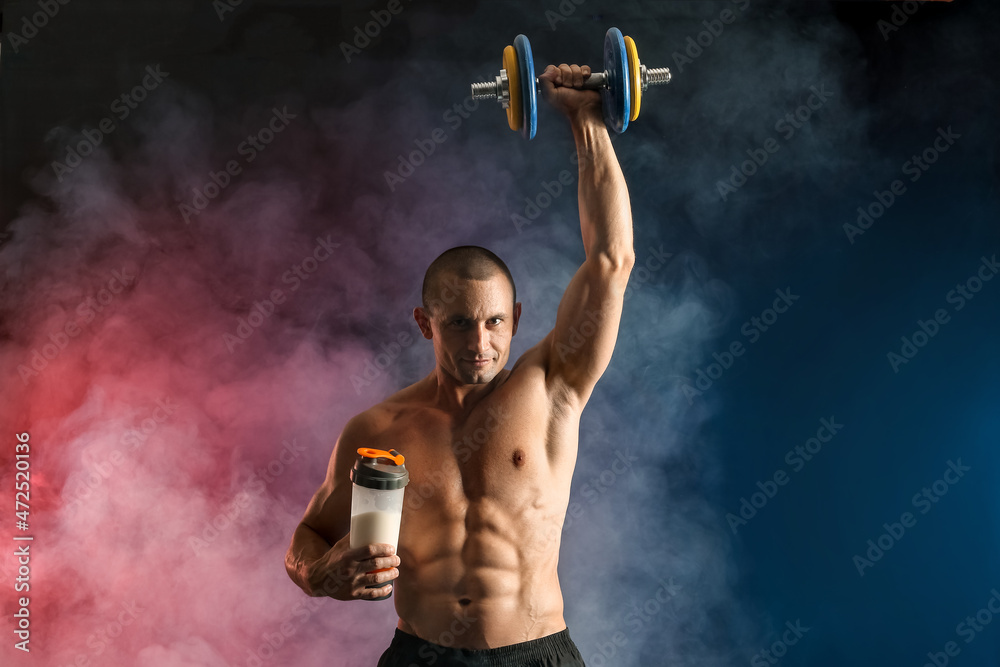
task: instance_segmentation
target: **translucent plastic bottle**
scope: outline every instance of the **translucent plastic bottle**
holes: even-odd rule
[[[397,548],[405,487],[408,482],[408,473],[404,465],[404,457],[395,450],[386,451],[360,447],[357,459],[351,471],[352,491],[350,546],[355,548],[371,544],[388,543]],[[368,586],[368,588],[380,588],[386,584]],[[379,599],[387,599],[391,593]]]

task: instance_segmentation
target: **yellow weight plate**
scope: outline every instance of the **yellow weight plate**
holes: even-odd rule
[[[509,105],[506,111],[510,130],[520,131],[523,123],[523,103],[521,99],[520,76],[519,67],[515,50],[511,44],[504,48],[502,67],[506,70],[509,86]]]
[[[625,35],[624,39],[628,61],[631,89],[631,108],[630,121],[636,120],[639,114],[640,108],[642,89],[640,64],[635,43],[631,37]]]

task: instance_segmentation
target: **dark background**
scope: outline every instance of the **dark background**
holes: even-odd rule
[[[40,438],[36,650],[19,661],[62,665],[81,655],[122,664],[253,664],[252,653],[267,664],[374,664],[396,622],[389,603],[317,606],[270,655],[260,649],[288,619],[301,619],[301,596],[281,570],[281,555],[347,418],[430,371],[433,353],[419,340],[371,384],[353,382],[399,332],[417,333],[409,315],[425,265],[445,248],[465,242],[490,246],[510,264],[525,311],[515,355],[546,334],[568,277],[583,258],[574,196],[558,197],[525,227],[512,221],[566,168],[574,173],[572,139],[564,121],[544,107],[531,143],[509,131],[497,105],[467,101],[469,84],[497,74],[502,47],[521,31],[531,39],[538,71],[549,62],[597,63],[604,32],[613,24],[634,37],[644,64],[672,67],[674,81],[643,96],[642,116],[613,143],[631,189],[637,259],[615,358],[585,412],[573,495],[584,517],[566,522],[560,568],[569,629],[590,665],[759,665],[790,624],[810,628],[779,660],[784,665],[922,665],[953,640],[960,652],[949,665],[1000,665],[1000,623],[988,623],[971,636],[958,625],[984,608],[1000,585],[1000,510],[994,474],[998,462],[1000,281],[987,281],[959,310],[949,294],[998,254],[997,38],[1000,11],[994,3],[766,2],[401,3],[402,10],[347,62],[343,48],[385,3],[253,2],[220,13],[223,3],[70,1],[15,50],[10,38],[41,5],[25,1],[4,4],[0,80],[3,110],[0,275],[4,428]],[[230,505],[248,470],[272,460],[292,435],[310,447],[306,459],[277,479],[205,554],[187,548],[200,520]],[[327,233],[342,252],[235,352],[224,338]],[[80,504],[74,486],[163,393],[184,406],[149,442]],[[121,265],[140,278],[38,375],[20,371]],[[297,118],[188,225],[179,209],[283,106]],[[170,75],[62,181],[53,168],[156,63]],[[148,611],[99,652],[90,638],[136,595]],[[914,357],[894,370],[889,358],[940,308],[951,317]],[[737,190],[722,197],[718,184],[771,137],[781,146]],[[816,434],[823,418],[844,426],[800,471],[784,457]],[[844,230],[898,178],[907,190],[861,235]],[[855,561],[906,511],[916,522],[861,574]],[[447,136],[401,184],[385,179],[436,127]],[[949,129],[960,137],[914,182],[903,166]],[[778,289],[799,298],[753,341],[743,326],[774,303]],[[789,138],[775,124],[807,102],[814,86],[831,94]],[[779,470],[789,477],[743,526],[730,519]],[[959,460],[969,470],[930,506],[913,502]],[[746,349],[698,396],[690,390],[735,340]],[[689,45],[726,9],[737,17],[698,51]],[[647,263],[657,250],[672,254],[665,266]],[[448,112],[464,101],[475,109],[465,118]],[[616,456],[635,461],[620,475]],[[188,527],[166,517],[199,517]],[[906,22],[886,32],[894,12]]]

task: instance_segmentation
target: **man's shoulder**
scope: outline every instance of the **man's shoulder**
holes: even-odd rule
[[[540,370],[544,373],[548,367],[548,359],[550,346],[551,333],[533,346],[521,354],[515,362],[511,370],[512,373],[520,373],[524,371]]]
[[[547,390],[556,389],[551,383],[559,378],[554,378],[550,372],[551,368],[551,358],[553,353],[552,332],[550,331],[544,338],[523,353],[514,364],[511,370],[512,375],[544,381]]]
[[[351,418],[345,426],[344,433],[356,437],[370,438],[385,430],[393,420],[395,412],[387,399],[381,403],[374,405]]]
[[[350,430],[353,435],[364,437],[373,437],[385,430],[404,413],[416,407],[420,401],[420,388],[421,380],[398,391],[383,400],[351,418],[345,427],[345,432]]]
[[[524,383],[538,388],[544,392],[551,404],[560,406],[561,408],[581,412],[586,405],[586,401],[581,401],[559,376],[551,373],[551,357],[553,353],[552,332],[548,333],[543,339],[523,353],[517,360],[511,370],[510,380],[518,387],[524,387]]]

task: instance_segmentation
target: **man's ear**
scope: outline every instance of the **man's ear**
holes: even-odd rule
[[[516,334],[518,326],[519,319],[521,312],[521,302],[517,302],[514,306],[513,319],[512,336]]]
[[[415,307],[413,311],[413,316],[424,338],[429,340],[432,339],[432,330],[429,317],[425,310],[421,307]]]

